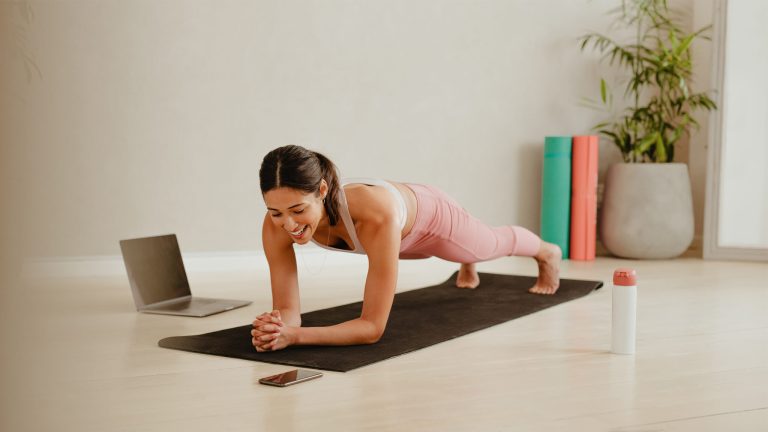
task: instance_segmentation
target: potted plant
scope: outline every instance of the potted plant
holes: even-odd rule
[[[600,237],[607,249],[615,255],[630,258],[671,258],[679,255],[691,245],[694,227],[691,191],[687,165],[673,162],[676,143],[689,133],[690,128],[698,125],[691,113],[698,109],[711,110],[717,107],[706,93],[694,93],[690,87],[692,75],[691,44],[698,38],[707,39],[708,26],[692,32],[684,31],[669,8],[666,0],[622,0],[621,6],[612,11],[618,25],[634,35],[625,44],[599,33],[590,33],[580,38],[581,50],[593,49],[602,54],[602,60],[626,73],[623,104],[627,106],[617,113],[613,106],[613,93],[605,79],[600,78],[600,105],[614,114],[612,118],[593,127],[603,136],[611,140],[621,152],[624,163],[610,165],[606,175],[604,196],[600,217]]]

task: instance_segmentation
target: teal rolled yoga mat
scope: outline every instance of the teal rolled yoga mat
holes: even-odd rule
[[[541,220],[541,239],[561,247],[563,259],[567,259],[569,255],[570,221],[570,203],[572,138],[568,136],[545,136],[542,183]]]

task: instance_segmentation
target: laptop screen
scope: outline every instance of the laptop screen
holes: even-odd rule
[[[191,294],[180,251],[175,233],[161,236],[123,240],[119,242],[137,309],[156,303],[186,296]]]

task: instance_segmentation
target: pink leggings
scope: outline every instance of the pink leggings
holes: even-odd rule
[[[402,240],[400,250],[400,259],[413,259],[426,258],[434,256],[446,260],[459,263],[474,263],[511,255],[520,256],[534,256],[538,252],[541,241],[539,237],[525,228],[514,226],[490,227],[471,215],[452,198],[437,188],[431,186],[416,184],[406,184],[415,193],[417,200],[417,215],[412,229]]]

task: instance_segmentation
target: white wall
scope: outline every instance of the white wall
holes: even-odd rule
[[[477,216],[493,224],[516,223],[538,231],[540,188],[541,142],[545,134],[583,134],[603,116],[578,106],[582,96],[596,97],[599,67],[594,56],[580,53],[575,39],[589,30],[606,30],[611,19],[605,13],[619,1],[404,0],[384,1],[107,0],[93,1],[32,2],[36,15],[29,34],[29,49],[43,76],[27,85],[23,109],[27,121],[6,153],[14,159],[6,174],[15,181],[15,216],[8,227],[26,255],[68,257],[118,254],[120,238],[176,232],[186,252],[260,250],[260,223],[264,210],[258,187],[258,168],[262,157],[272,148],[292,142],[322,151],[337,162],[345,176],[371,176],[435,184],[447,190]]]

